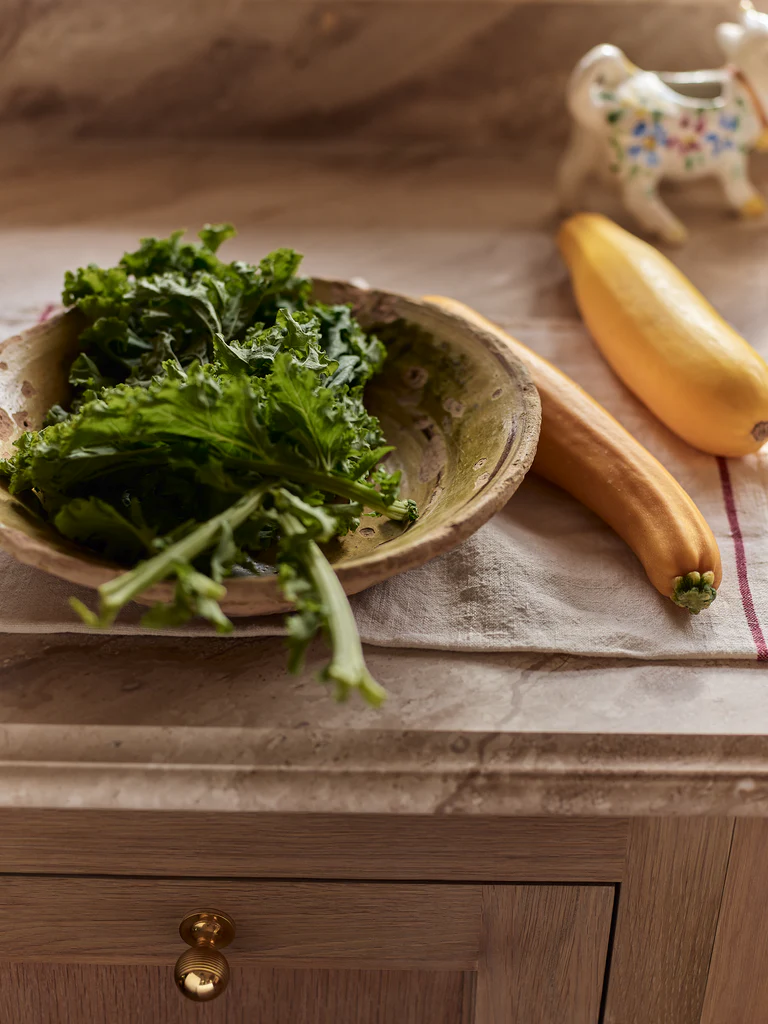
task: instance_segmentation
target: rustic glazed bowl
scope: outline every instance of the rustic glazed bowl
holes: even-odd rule
[[[315,295],[324,302],[350,302],[364,327],[380,325],[390,352],[383,371],[369,387],[365,403],[380,419],[389,443],[397,446],[386,465],[403,470],[402,496],[416,500],[421,518],[409,528],[382,518],[364,517],[357,532],[326,549],[346,592],[351,595],[450,550],[472,534],[509,500],[533,462],[540,426],[540,399],[523,364],[497,338],[456,315],[428,303],[387,292],[356,288],[346,283],[315,280]],[[68,401],[67,369],[77,350],[77,337],[82,324],[76,311],[57,316],[0,344],[0,455],[12,453],[12,441],[28,429],[38,429],[50,405]],[[0,485],[0,546],[21,561],[75,583],[97,587],[122,571],[57,534],[51,527],[35,519]],[[286,609],[274,576],[231,578],[221,605],[232,616],[266,614]],[[143,604],[171,598],[172,585],[164,582],[148,590],[141,599]]]

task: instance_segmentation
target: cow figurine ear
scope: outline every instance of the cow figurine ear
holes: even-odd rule
[[[742,24],[747,31],[762,34],[768,33],[768,15],[757,10],[750,4],[743,3],[742,6],[741,20]]]
[[[727,59],[733,58],[743,38],[745,30],[742,26],[735,23],[728,22],[722,23],[717,27],[717,40]]]

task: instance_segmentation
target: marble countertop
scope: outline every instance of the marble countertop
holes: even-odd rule
[[[336,705],[312,676],[323,655],[317,647],[302,678],[287,676],[280,639],[235,639],[0,635],[0,806],[469,814],[768,814],[768,667],[754,663],[652,663],[546,655],[510,655],[367,649],[368,664],[391,694],[383,710]],[[449,292],[498,319],[576,316],[567,283],[552,242],[551,157],[542,154],[535,163],[447,158],[428,152],[270,151],[190,146],[170,153],[155,145],[138,159],[119,145],[58,152],[52,143],[44,154],[5,156],[0,169],[0,292],[8,322],[28,324],[57,293],[63,269],[81,261],[113,259],[140,234],[221,218],[238,222],[243,253],[288,243],[308,253],[308,270],[321,275],[364,278],[378,285],[412,293]],[[768,331],[767,298],[747,299],[742,260],[765,259],[766,242],[760,228],[725,220],[711,193],[702,186],[681,201],[693,242],[679,257],[724,313],[745,329]]]
[[[323,662],[319,648],[299,680],[285,674],[283,642],[276,638],[253,640],[4,636],[0,658],[0,806],[301,812],[615,815],[660,813],[768,814],[768,738],[768,694],[765,668],[749,663],[650,664],[536,655],[493,655],[366,649],[369,666],[391,695],[378,713],[358,703],[336,706],[312,675]]]

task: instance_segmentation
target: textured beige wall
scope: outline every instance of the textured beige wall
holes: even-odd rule
[[[237,0],[0,0],[0,125],[23,122],[41,133],[63,127],[80,136],[241,136],[288,140],[327,137],[393,143],[422,143],[468,147],[516,147],[532,133],[559,142],[566,128],[562,99],[565,78],[578,57],[597,42],[616,41],[638,64],[659,68],[690,68],[719,61],[713,30],[737,5],[685,7],[656,4],[535,4],[518,6],[474,0],[305,3]]]

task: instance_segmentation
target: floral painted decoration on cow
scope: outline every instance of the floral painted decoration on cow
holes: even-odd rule
[[[648,72],[635,67],[617,47],[605,44],[592,49],[575,68],[568,87],[568,105],[574,120],[572,139],[560,168],[559,185],[561,206],[569,212],[580,208],[584,184],[592,174],[601,174],[619,185],[626,208],[645,230],[671,243],[681,243],[686,237],[685,227],[660,198],[658,188],[662,179],[687,180],[711,175],[719,179],[728,204],[743,217],[756,217],[766,212],[766,202],[749,179],[748,158],[751,149],[768,149],[768,17],[746,2],[742,4],[740,24],[722,23],[716,33],[729,64],[720,69],[679,75]],[[715,93],[709,98],[687,94],[671,86],[680,81]]]

